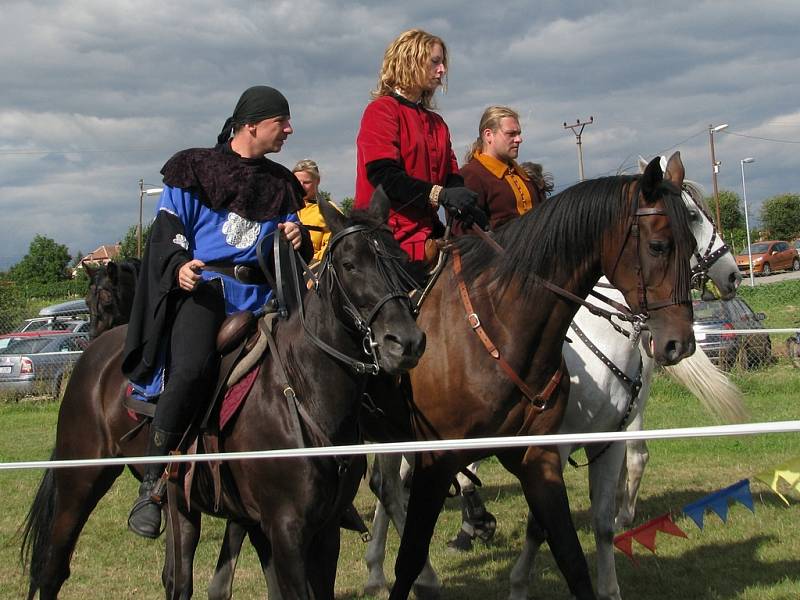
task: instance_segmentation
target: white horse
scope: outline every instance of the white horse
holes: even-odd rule
[[[568,335],[573,343],[565,342],[563,352],[571,379],[569,404],[559,433],[577,433],[642,428],[644,407],[648,396],[654,367],[654,360],[615,330],[608,321],[595,317],[586,308],[580,308],[574,321],[592,343],[600,349],[605,358],[599,356],[572,330]],[[592,522],[597,546],[598,568],[597,586],[599,598],[621,599],[615,571],[613,543],[617,488],[625,492],[624,504],[627,518],[632,518],[638,486],[648,456],[645,444],[630,444],[628,451],[628,480],[620,484],[620,475],[626,454],[626,444],[621,443],[587,446],[592,508]],[[374,594],[388,585],[382,568],[389,517],[401,534],[405,521],[404,499],[398,456],[381,455],[370,485],[379,498],[372,527],[373,539],[368,548],[366,558],[369,576],[364,592]],[[698,278],[707,277],[713,280],[723,298],[732,298],[741,279],[735,261],[718,235],[702,202],[702,192],[696,184],[685,184],[683,194],[689,212],[698,250],[693,262],[693,271]],[[739,392],[698,348],[696,354],[667,370],[699,397],[706,408],[724,420],[741,420],[744,414]],[[511,600],[521,600],[527,597],[534,555],[546,536],[529,514],[525,547],[511,574]],[[442,584],[427,562],[415,585],[417,595],[428,593],[435,596]],[[578,447],[561,448],[562,466]],[[630,382],[638,379],[642,385],[637,394]],[[610,297],[614,291],[600,287],[600,293]],[[692,368],[680,367],[688,363],[696,366]],[[615,365],[616,375],[608,363]]]

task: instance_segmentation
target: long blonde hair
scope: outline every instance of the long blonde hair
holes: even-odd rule
[[[518,113],[509,107],[501,106],[491,106],[486,108],[479,122],[477,139],[473,143],[465,155],[465,162],[470,161],[476,152],[483,152],[483,131],[489,129],[494,132],[499,130],[502,118],[513,118],[519,122],[519,117]]]
[[[440,44],[443,52],[443,64],[446,70],[448,66],[448,55],[447,48],[442,39],[419,29],[413,29],[402,33],[388,46],[385,52],[376,88],[371,94],[373,98],[389,95],[397,89],[411,93],[421,92],[420,103],[424,108],[433,108],[433,91],[425,89],[428,76],[427,68],[432,52],[433,44]],[[446,72],[441,86],[446,92]]]

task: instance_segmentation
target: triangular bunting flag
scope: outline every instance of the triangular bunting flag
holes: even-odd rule
[[[778,489],[779,480],[782,479],[791,487],[800,492],[800,456],[777,467],[774,471],[770,471],[762,472],[754,477],[762,481],[770,487],[772,491],[782,499],[788,507],[789,501]]]
[[[708,495],[695,502],[688,504],[683,508],[683,512],[693,519],[700,529],[703,529],[703,516],[706,508],[710,508],[714,513],[718,515],[723,522],[727,522],[728,508],[729,501],[738,501],[754,512],[752,497],[749,487],[749,480],[745,479],[732,485]]]
[[[676,525],[672,519],[671,515],[667,513],[644,524],[621,534],[614,538],[614,545],[624,553],[638,566],[638,562],[635,558],[632,551],[632,540],[634,539],[655,554],[656,549],[656,536],[657,532],[661,531],[668,534],[680,537],[687,537],[685,533]]]

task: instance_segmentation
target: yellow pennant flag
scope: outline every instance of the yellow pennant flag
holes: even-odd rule
[[[790,487],[800,492],[800,456],[794,459],[777,467],[771,471],[766,471],[756,475],[755,477],[762,481],[772,489],[788,506],[789,502],[785,496],[778,490],[778,484],[781,479],[785,481]]]

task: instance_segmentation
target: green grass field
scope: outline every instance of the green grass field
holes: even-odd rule
[[[763,484],[752,481],[755,515],[738,503],[730,508],[727,524],[708,512],[701,532],[688,517],[678,515],[675,522],[688,534],[688,540],[658,534],[656,556],[634,542],[638,568],[617,551],[619,582],[625,598],[728,599],[800,599],[800,544],[795,536],[800,515],[800,495],[793,493],[788,508]],[[800,455],[800,434],[777,434],[750,437],[650,442],[651,458],[638,506],[637,525],[671,510],[677,514],[685,504]],[[164,544],[137,538],[126,530],[126,514],[135,495],[136,481],[125,473],[95,510],[80,540],[72,562],[72,572],[61,598],[163,598],[160,580]],[[460,520],[457,502],[451,500],[441,517],[431,549],[432,561],[445,583],[444,598],[500,599],[507,595],[507,578],[523,539],[526,509],[515,481],[493,460],[482,469],[483,495],[498,520],[497,536],[491,546],[478,545],[472,553],[454,556],[445,551],[445,541],[457,531]],[[3,507],[0,517],[0,600],[23,598],[27,588],[18,563],[19,540],[15,535],[30,504],[41,474],[33,471],[0,471]],[[48,458],[54,437],[57,404],[43,402],[0,404],[0,462]],[[744,392],[754,422],[800,419],[796,390],[800,387],[800,372],[781,362],[765,370],[734,376]],[[657,378],[648,406],[647,428],[711,425],[713,421],[686,392],[662,376]],[[338,598],[358,598],[367,575],[363,562],[364,546],[355,534],[344,532],[337,588]],[[594,543],[590,528],[586,473],[568,467],[566,475],[575,522],[591,568],[594,573]],[[222,522],[207,518],[195,569],[196,596],[203,597],[215,560],[222,531]],[[561,599],[570,597],[562,578],[546,548],[539,557],[530,597]],[[234,595],[240,599],[266,596],[255,553],[247,546],[239,565]],[[367,521],[375,504],[364,485],[355,503]],[[398,540],[393,534],[387,556],[387,573],[391,576]]]

